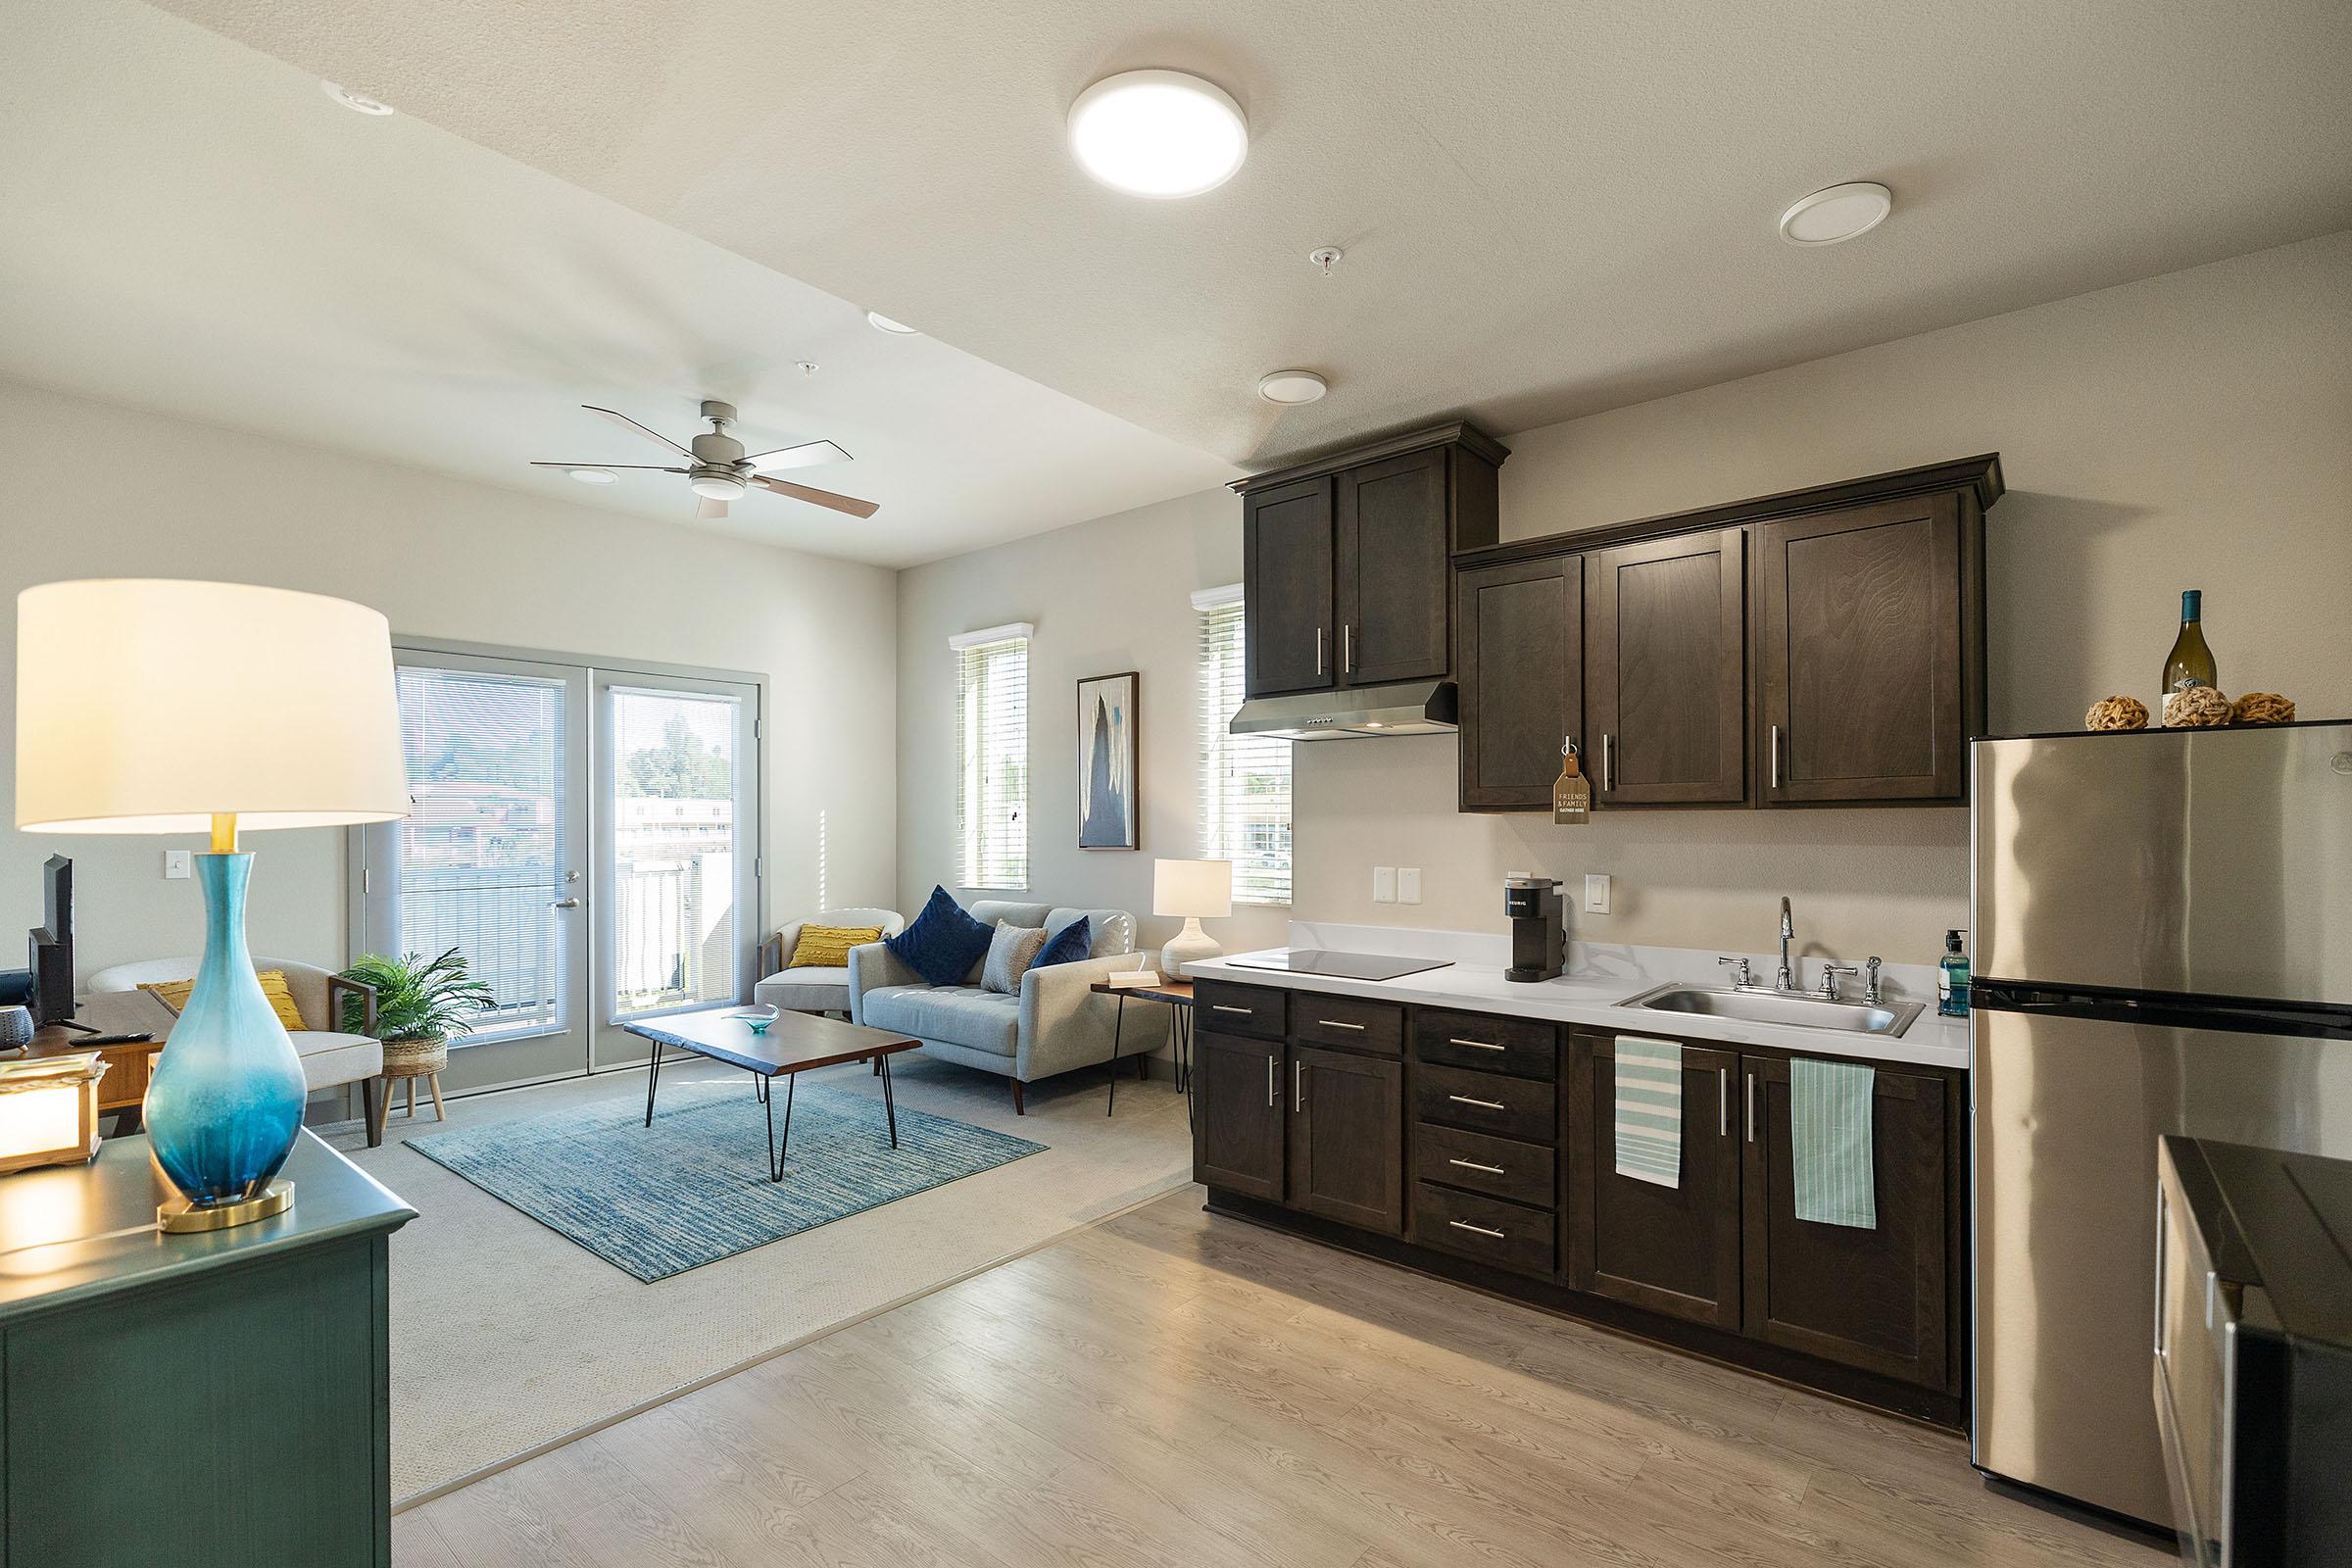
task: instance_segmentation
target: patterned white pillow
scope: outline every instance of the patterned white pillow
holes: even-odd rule
[[[1029,928],[999,922],[995,928],[983,965],[982,984],[984,990],[1006,994],[1018,994],[1022,977],[1032,965],[1047,940],[1043,928]]]

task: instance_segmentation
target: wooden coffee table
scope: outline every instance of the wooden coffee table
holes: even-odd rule
[[[667,1015],[623,1025],[628,1031],[655,1043],[651,1054],[645,1125],[652,1126],[662,1046],[672,1046],[754,1073],[759,1099],[766,1113],[769,1180],[780,1183],[788,1151],[794,1090],[801,1072],[854,1061],[874,1060],[883,1085],[887,1124],[893,1149],[898,1145],[889,1056],[918,1048],[913,1039],[814,1014],[786,1011],[779,1014],[764,1034],[757,1034],[744,1020],[728,1015],[739,1009],[727,1006]],[[782,1139],[778,1138],[772,1104],[772,1080],[780,1075],[787,1079],[787,1103]]]

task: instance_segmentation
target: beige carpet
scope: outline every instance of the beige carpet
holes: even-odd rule
[[[1104,1117],[1104,1073],[1095,1068],[1029,1089],[1029,1115],[1015,1118],[1004,1081],[912,1054],[893,1064],[900,1103],[1042,1142],[1049,1151],[647,1286],[403,1146],[403,1139],[436,1131],[428,1103],[415,1124],[395,1113],[385,1147],[368,1151],[356,1125],[324,1130],[329,1140],[419,1212],[391,1243],[392,1485],[403,1501],[764,1354],[928,1290],[1190,1179],[1190,1146],[1183,1101],[1168,1082],[1121,1079],[1115,1119]],[[450,1102],[451,1125],[477,1125],[608,1099],[643,1102],[643,1073],[621,1073]],[[664,1086],[694,1076],[742,1083],[745,1116],[759,1114],[746,1074],[700,1063],[663,1071]],[[836,1087],[872,1094],[877,1082],[856,1064],[811,1075]]]

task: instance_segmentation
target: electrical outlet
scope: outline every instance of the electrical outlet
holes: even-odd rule
[[[1399,867],[1397,871],[1397,902],[1404,905],[1418,905],[1422,899],[1422,882],[1421,867]]]
[[[1587,874],[1584,879],[1584,897],[1583,907],[1586,912],[1608,913],[1611,906],[1611,877],[1605,874]]]
[[[186,879],[192,875],[192,852],[184,850],[166,850],[164,854],[164,876],[168,879]]]
[[[1396,902],[1396,869],[1389,866],[1374,866],[1372,900],[1375,904],[1392,904]]]

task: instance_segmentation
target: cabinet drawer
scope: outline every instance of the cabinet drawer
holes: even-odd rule
[[[1556,1214],[1422,1181],[1414,1184],[1412,1239],[1417,1243],[1515,1272],[1547,1277],[1556,1272]]]
[[[1552,1083],[1425,1064],[1415,1068],[1413,1101],[1415,1119],[1546,1145],[1556,1145],[1558,1139],[1556,1092]]]
[[[1265,1039],[1282,1039],[1287,1031],[1289,994],[1278,989],[1241,986],[1204,979],[1196,983],[1194,991],[1197,1021],[1200,1028]]]
[[[1413,1030],[1414,1054],[1421,1061],[1547,1080],[1557,1078],[1559,1028],[1548,1022],[1436,1009],[1423,1009],[1417,1012]]]
[[[1292,997],[1294,1037],[1300,1041],[1396,1056],[1402,1055],[1403,1010],[1398,1004],[1300,993]]]
[[[1411,1129],[1414,1174],[1418,1180],[1461,1187],[1540,1207],[1552,1208],[1556,1203],[1555,1151],[1550,1148],[1424,1123]]]

